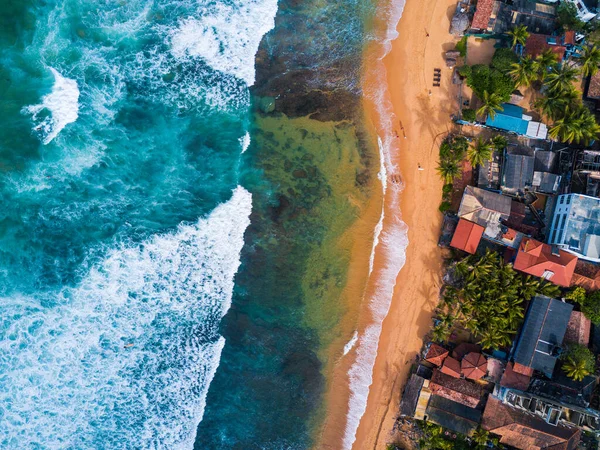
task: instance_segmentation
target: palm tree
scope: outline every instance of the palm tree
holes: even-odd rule
[[[437,168],[438,172],[443,179],[446,184],[449,184],[453,182],[454,178],[458,176],[461,172],[461,168],[457,161],[451,160],[443,160]]]
[[[438,342],[446,342],[449,337],[451,333],[451,331],[449,327],[444,325],[445,324],[441,324],[434,327],[432,333],[431,337],[433,341]]]
[[[518,86],[530,86],[531,83],[536,80],[538,76],[537,69],[535,63],[530,56],[525,56],[517,63],[512,64],[512,68],[508,73],[513,79]]]
[[[585,106],[580,106],[576,108],[566,108],[564,116],[555,121],[549,132],[550,137],[554,139],[559,139],[563,142],[569,143],[576,142],[582,142],[586,144],[595,139],[600,133],[600,128],[591,112]]]
[[[539,110],[542,114],[551,119],[556,119],[563,113],[565,108],[567,105],[566,101],[559,95],[549,95],[540,98],[534,102],[534,107]]]
[[[524,46],[526,41],[529,36],[529,32],[527,31],[527,27],[524,25],[519,25],[512,30],[507,33],[511,36],[512,42],[512,49],[518,44]]]
[[[492,139],[491,141],[493,146],[496,151],[502,151],[507,147],[508,143],[508,139],[505,137],[501,135],[495,135]]]
[[[582,72],[584,76],[591,76],[595,75],[598,70],[598,66],[600,65],[600,48],[598,48],[596,44],[590,47],[588,46],[585,47],[581,56],[582,63]]]
[[[576,360],[573,358],[568,358],[563,364],[562,368],[568,377],[573,379],[576,381],[581,381],[587,376],[591,374],[591,372],[586,361],[582,359]]]
[[[545,51],[538,55],[535,61],[536,72],[537,72],[539,78],[543,81],[547,73],[548,69],[554,66],[558,63],[558,58],[556,54],[550,49],[546,49]]]
[[[558,94],[563,92],[571,88],[573,83],[579,74],[579,70],[573,67],[570,67],[565,64],[558,66],[554,66],[551,72],[546,77],[545,85],[551,93]]]
[[[492,120],[495,116],[497,111],[503,111],[502,103],[500,95],[496,93],[489,93],[488,91],[484,91],[482,100],[484,104],[477,110],[477,114],[484,117],[488,115]]]
[[[493,150],[490,142],[486,141],[480,137],[478,137],[474,144],[468,149],[467,156],[469,161],[473,167],[479,166],[483,165],[485,161],[489,161],[491,159]]]
[[[477,444],[482,446],[486,444],[490,440],[490,436],[488,431],[482,429],[482,428],[478,427],[473,433],[472,437],[471,435],[473,441]]]

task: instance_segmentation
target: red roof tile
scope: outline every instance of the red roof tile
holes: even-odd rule
[[[461,366],[458,360],[451,357],[446,357],[441,368],[441,372],[452,377],[459,378],[461,374]]]
[[[571,315],[564,338],[565,342],[581,344],[586,346],[589,344],[590,338],[591,321],[578,311],[572,311]]]
[[[507,365],[505,370],[500,381],[500,385],[504,387],[517,389],[523,391],[527,389],[529,385],[531,377],[517,372],[513,370],[514,362],[509,362]]]
[[[462,404],[469,407],[474,408],[478,407],[484,394],[483,388],[474,382],[449,376],[436,369],[433,373],[429,386],[432,394],[438,395]]]
[[[574,45],[575,43],[575,31],[571,30],[567,31],[566,31],[564,35],[564,45]]]
[[[526,41],[525,48],[525,53],[535,58],[546,50],[549,49],[558,56],[559,60],[563,59],[566,48],[564,45],[552,45],[548,43],[549,39],[559,43],[561,38],[556,36],[543,35],[539,34],[530,34]]]
[[[487,361],[485,357],[480,353],[475,352],[471,352],[466,355],[461,362],[461,371],[464,376],[469,379],[477,380],[481,378],[486,375],[487,371]]]
[[[488,26],[492,13],[495,0],[478,0],[476,7],[476,9],[471,27],[472,29],[483,30],[487,30]]]
[[[471,254],[474,254],[476,251],[484,231],[484,227],[461,218],[458,223],[450,245],[455,248],[459,249]]]
[[[554,426],[535,416],[526,413],[503,403],[497,398],[489,397],[482,419],[482,428],[492,433],[500,436],[500,443],[522,450],[538,450],[542,449],[563,450],[573,450],[577,447],[580,437],[580,431],[575,428],[568,428],[560,426]]]
[[[533,368],[526,366],[523,365],[515,362],[513,365],[512,369],[517,373],[530,377],[533,375]]]
[[[441,366],[447,356],[448,356],[449,352],[448,350],[434,343],[431,343],[425,357],[425,360],[437,366]]]
[[[560,286],[569,287],[571,282],[577,261],[577,257],[565,251],[559,250],[557,255],[553,255],[551,246],[529,238],[524,238],[521,242],[514,265],[515,269],[534,276],[540,277],[544,277],[553,283]]]

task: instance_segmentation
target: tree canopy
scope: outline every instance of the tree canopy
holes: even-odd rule
[[[566,350],[560,357],[563,362],[562,367],[567,376],[577,381],[581,381],[587,376],[595,372],[595,356],[587,347],[579,344],[571,344],[567,346]]]
[[[439,328],[449,327],[456,321],[476,337],[484,349],[499,348],[509,346],[516,331],[524,316],[523,302],[531,299],[535,294],[540,293],[550,296],[556,296],[559,291],[558,287],[540,279],[524,276],[515,271],[511,264],[506,264],[498,253],[488,251],[482,258],[475,255],[464,258],[454,266],[451,285],[445,287],[440,306],[444,311],[438,324]],[[441,329],[438,333],[443,334]]]

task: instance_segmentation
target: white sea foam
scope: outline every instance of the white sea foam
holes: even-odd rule
[[[380,36],[381,42],[379,54],[373,55],[369,65],[371,71],[370,80],[377,79],[376,89],[365,94],[375,105],[378,115],[378,120],[383,136],[378,138],[381,165],[379,175],[384,193],[393,196],[387,215],[384,205],[380,219],[374,230],[374,239],[370,262],[370,276],[373,272],[375,258],[381,258],[382,268],[375,273],[375,282],[374,293],[369,301],[371,324],[365,329],[358,343],[355,360],[349,371],[350,396],[345,430],[343,440],[343,450],[351,450],[356,438],[356,433],[367,406],[368,397],[373,378],[373,372],[383,321],[387,315],[390,307],[397,277],[405,262],[408,243],[407,225],[401,220],[399,194],[404,186],[400,183],[393,184],[388,192],[387,175],[398,171],[391,159],[391,153],[394,146],[395,134],[394,130],[396,118],[389,98],[386,69],[382,61],[391,49],[391,42],[399,36],[396,30],[405,5],[405,0],[395,0],[378,11],[379,18],[387,24],[384,35]],[[393,221],[384,228],[384,219],[389,216],[388,222]]]
[[[351,338],[346,344],[344,347],[343,352],[344,356],[348,354],[352,349],[355,345],[358,340],[359,334],[358,336],[358,331],[354,331],[354,332]]]
[[[54,82],[51,93],[44,96],[41,104],[27,106],[22,111],[31,114],[34,122],[38,122],[34,127],[34,130],[40,133],[43,143],[48,144],[56,137],[65,126],[76,121],[78,117],[79,105],[79,89],[75,80],[63,77],[56,69],[50,68],[54,78]],[[43,111],[47,111],[50,115],[38,121],[38,115]]]
[[[254,59],[262,37],[274,27],[274,20],[277,10],[277,0],[250,0],[235,5],[222,3],[215,3],[200,17],[189,17],[181,20],[177,29],[172,32],[171,41],[172,54],[178,58],[199,57],[216,70],[233,75],[245,81],[250,87],[255,81]]]
[[[408,244],[407,228],[398,215],[392,225],[383,230],[379,247],[380,251],[378,255],[384,262],[383,268],[376,274],[376,281],[374,293],[369,304],[371,316],[371,323],[362,334],[356,350],[356,359],[349,371],[350,391],[349,408],[343,442],[343,450],[350,450],[356,438],[356,434],[360,421],[366,410],[369,392],[373,379],[373,372],[383,321],[388,313],[396,283],[396,279],[405,262],[406,254],[405,250]]]
[[[229,201],[215,208],[210,215],[194,224],[181,225],[175,232],[156,236],[138,245],[120,245],[108,251],[105,257],[82,271],[80,284],[57,292],[2,298],[4,316],[0,320],[0,429],[4,448],[38,448],[55,449],[72,448],[133,449],[192,449],[197,425],[202,419],[207,391],[218,365],[224,341],[218,334],[218,323],[229,308],[245,230],[249,223],[251,195],[239,186]]]
[[[251,142],[251,137],[249,132],[246,132],[244,136],[239,139],[242,150],[241,151],[242,154],[246,152],[246,151],[249,147]]]

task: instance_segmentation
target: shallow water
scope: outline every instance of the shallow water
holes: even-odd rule
[[[309,448],[321,420],[329,346],[340,336],[339,323],[346,310],[343,296],[349,252],[340,237],[355,220],[373,188],[379,163],[370,138],[362,125],[360,77],[361,51],[374,5],[363,2],[324,3],[259,0],[213,2],[160,0],[34,2],[9,0],[0,30],[0,171],[0,296],[0,447],[50,449]],[[266,114],[258,108],[265,96],[275,98],[275,110]]]

